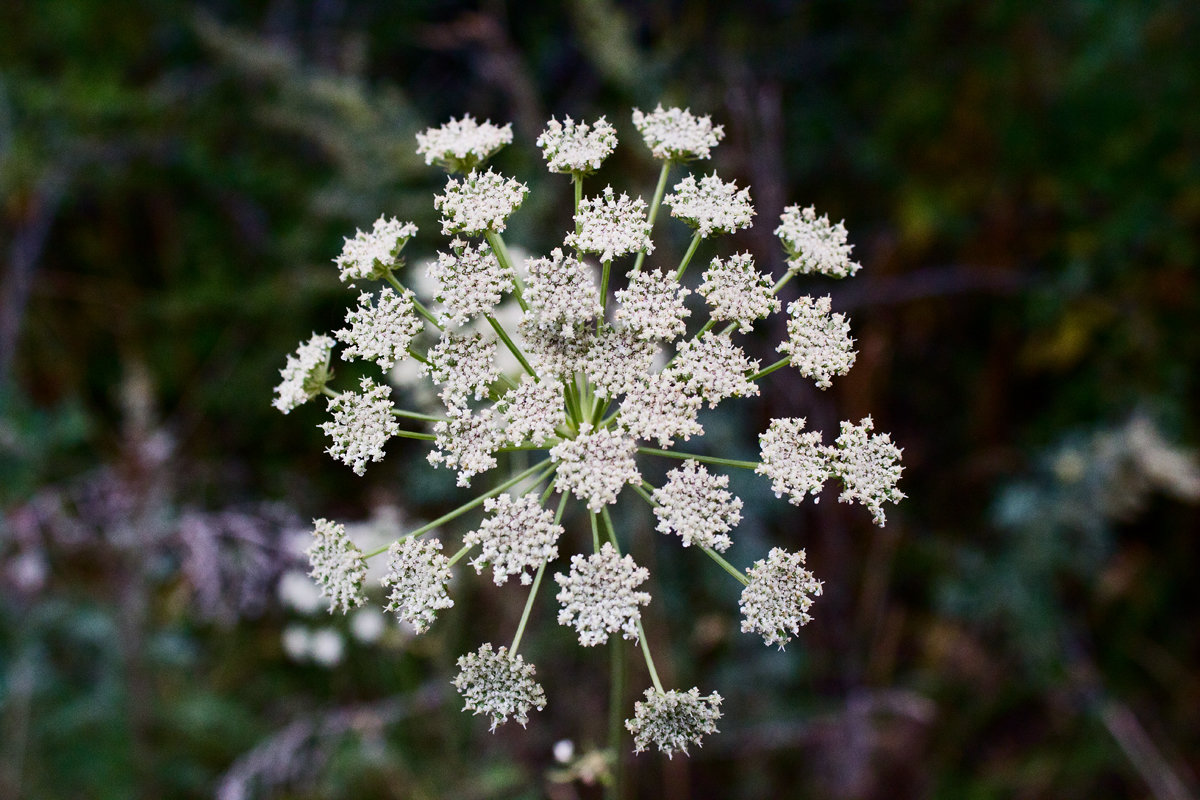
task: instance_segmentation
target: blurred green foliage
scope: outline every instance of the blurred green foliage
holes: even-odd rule
[[[409,479],[420,450],[405,449],[361,481],[325,458],[313,407],[282,418],[268,407],[278,368],[300,338],[338,325],[347,298],[330,264],[344,237],[384,212],[436,229],[430,198],[440,179],[414,155],[414,132],[463,112],[514,123],[516,141],[499,162],[533,189],[513,236],[533,250],[549,248],[562,229],[563,182],[545,173],[532,142],[549,115],[608,116],[623,137],[612,174],[655,177],[629,123],[629,108],[665,101],[713,114],[729,133],[712,167],[752,187],[760,217],[735,243],[779,271],[772,221],[785,203],[810,203],[846,223],[865,271],[856,281],[826,288],[851,317],[861,353],[854,372],[822,397],[785,372],[748,415],[710,424],[709,445],[748,458],[766,416],[807,415],[825,429],[868,412],[905,447],[907,501],[879,532],[829,498],[801,509],[771,502],[760,483],[739,487],[749,509],[734,555],[745,560],[779,540],[802,542],[828,590],[801,647],[773,654],[737,636],[732,588],[698,562],[662,558],[651,634],[675,637],[664,668],[729,696],[724,732],[686,763],[637,758],[637,782],[648,797],[1168,797],[1200,772],[1200,638],[1191,619],[1200,599],[1191,571],[1200,554],[1196,507],[1152,481],[1137,507],[1114,515],[1107,501],[1145,476],[1096,449],[1137,411],[1153,421],[1166,450],[1199,439],[1200,6],[1192,2],[818,3],[458,3],[13,0],[0,6],[0,503],[0,742],[0,795],[37,798],[205,797],[281,741],[297,772],[249,782],[260,797],[592,797],[596,789],[547,781],[551,742],[569,734],[583,750],[601,737],[603,660],[581,655],[551,628],[530,645],[556,704],[526,732],[484,733],[441,695],[452,660],[515,601],[479,587],[426,643],[381,650],[352,645],[335,671],[287,661],[278,642],[290,616],[274,605],[227,624],[199,614],[176,532],[186,513],[281,499],[300,516],[360,517],[383,500],[433,514],[456,497],[442,474]],[[116,487],[102,519],[90,491],[98,474]],[[656,552],[646,521],[629,518],[648,563]],[[50,532],[49,517],[83,526],[82,540]],[[1084,466],[1063,472],[1066,451]]]

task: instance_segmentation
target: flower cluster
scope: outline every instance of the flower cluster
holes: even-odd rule
[[[461,488],[481,474],[488,484],[479,494],[385,547],[364,555],[339,524],[317,519],[310,548],[311,574],[337,611],[365,603],[366,559],[387,552],[384,607],[421,634],[453,603],[448,588],[459,560],[503,586],[513,577],[530,592],[510,646],[485,643],[459,658],[455,685],[467,711],[491,717],[492,729],[512,718],[523,724],[548,698],[518,649],[547,570],[554,572],[558,623],[572,628],[583,647],[637,640],[653,684],[625,722],[638,752],[655,746],[670,757],[716,732],[722,697],[663,687],[641,625],[650,572],[623,553],[628,535],[614,525],[610,507],[626,499],[643,504],[660,532],[696,548],[741,584],[741,630],[781,647],[797,636],[823,586],[805,567],[805,552],[776,548],[743,572],[721,554],[739,554],[736,531],[745,509],[720,467],[747,469],[767,477],[775,494],[798,506],[837,480],[842,502],[860,504],[882,526],[886,504],[900,502],[901,450],[867,418],[845,423],[831,444],[798,417],[771,420],[760,435],[756,462],[705,453],[703,407],[758,394],[769,373],[789,366],[824,390],[855,363],[850,324],[827,297],[792,295],[780,360],[761,368],[752,342],[738,338],[782,308],[780,291],[799,273],[847,277],[856,272],[844,226],[797,205],[783,210],[777,230],[789,267],[778,279],[759,271],[751,255],[723,247],[717,237],[750,227],[755,213],[749,190],[715,175],[682,174],[664,198],[671,171],[709,156],[725,132],[708,117],[661,105],[649,114],[634,110],[633,122],[662,173],[652,202],[609,185],[589,197],[582,184],[616,148],[616,131],[607,121],[550,120],[538,141],[549,172],[569,175],[574,193],[574,229],[518,265],[501,235],[528,192],[525,185],[484,165],[512,136],[512,129],[464,117],[418,135],[418,153],[451,174],[434,201],[445,237],[417,292],[401,287],[395,270],[416,226],[381,216],[369,233],[358,232],[335,260],[342,281],[386,280],[375,292],[362,292],[335,336],[315,335],[288,357],[272,404],[286,414],[320,394],[328,395],[328,453],[361,475],[398,436],[427,445],[430,465],[452,469]],[[362,376],[355,391],[334,391],[329,364],[339,343],[340,355],[428,378],[438,389],[408,409],[395,406],[388,386]],[[658,220],[695,231],[677,265],[643,266],[646,257],[663,258],[652,237]],[[663,474],[640,464],[646,458],[677,460],[658,487],[643,478]],[[467,515],[459,549],[443,554],[451,522]],[[699,277],[686,271],[697,253],[708,266]]]

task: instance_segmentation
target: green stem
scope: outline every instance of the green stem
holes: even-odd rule
[[[599,512],[591,512],[589,516],[591,527],[593,546],[593,551],[597,554],[600,550],[599,524],[598,524]]]
[[[615,533],[615,528],[612,523],[607,506],[601,509],[601,516],[606,535],[613,547],[620,556],[621,549],[617,541]]]
[[[678,452],[646,447],[639,447],[638,452],[649,455],[655,455],[685,460],[689,459],[704,463],[749,469],[754,470],[760,465],[756,462],[735,460],[689,453]]]
[[[528,307],[523,297],[523,283],[512,262],[503,239],[499,233],[489,230],[485,232],[485,237],[501,265],[513,276],[514,295],[523,311],[527,311]]]
[[[771,294],[774,295],[795,276],[795,272],[789,270],[779,279],[771,290]]]
[[[653,198],[648,213],[647,220],[652,233],[658,211],[665,191],[668,175],[672,164],[671,160],[666,160],[663,164]],[[639,271],[645,259],[645,252],[640,252],[635,261],[631,274]]]
[[[709,547],[701,545],[701,549],[727,572],[739,581],[743,586],[748,585],[749,581],[743,573],[733,566],[720,555]]]
[[[427,364],[428,362],[428,358],[414,350],[413,348],[409,347],[407,350],[410,355],[419,362]]]
[[[473,545],[465,545],[448,560],[447,567],[453,566],[455,564],[465,556],[473,547]]]
[[[497,334],[516,358],[528,374],[536,378],[538,373],[531,367],[525,356],[519,347],[511,338],[499,322],[494,316],[489,314],[485,317]]]
[[[640,644],[648,670],[655,688],[660,692],[666,693],[656,671],[652,657],[650,653],[647,641],[640,618],[637,622],[637,630]]]
[[[547,474],[553,471],[554,465],[547,466],[549,459],[545,459],[470,501],[405,535],[404,539],[417,537],[452,520],[481,505],[488,499],[514,486],[540,470]],[[374,557],[386,551],[390,545],[387,545],[365,554],[366,558]]]
[[[437,437],[433,434],[411,431],[399,430],[394,433],[397,437],[412,439],[430,441],[435,441]]]
[[[437,319],[419,300],[413,293],[410,297],[412,303],[416,311],[440,331],[444,330],[443,326]],[[396,291],[403,295],[406,289],[395,277],[390,271],[386,278]]]
[[[602,263],[602,271],[600,293],[602,310],[597,322],[597,331],[599,331],[604,320],[604,316],[607,305],[607,287],[609,282],[611,265],[611,259]]]
[[[753,381],[757,380],[789,364],[792,357],[788,356],[753,374],[748,376],[748,380]]]
[[[437,422],[448,421],[443,417],[435,416],[422,413],[393,408],[391,412],[394,416],[430,422]]]
[[[681,280],[702,238],[698,230],[694,235],[688,249],[685,254],[678,269],[675,277],[677,281]]]
[[[549,562],[543,561],[539,567],[536,574],[524,608],[520,622],[512,643],[509,653],[510,657],[515,657],[528,620],[539,587],[547,564]]]
[[[573,174],[574,196],[574,207],[575,233],[577,237],[581,231],[581,224],[579,218],[579,211],[582,199],[582,176],[579,174]]]

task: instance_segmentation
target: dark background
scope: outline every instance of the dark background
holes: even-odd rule
[[[623,143],[600,177],[649,196],[657,173],[630,124],[629,111],[665,102],[712,114],[728,133],[707,169],[751,187],[759,217],[731,243],[780,275],[783,261],[771,232],[782,206],[798,202],[845,221],[863,272],[844,283],[810,281],[783,293],[828,292],[851,319],[860,354],[855,369],[823,394],[786,369],[771,376],[762,397],[708,418],[710,451],[750,459],[768,417],[805,416],[825,431],[868,414],[904,448],[904,501],[881,530],[833,494],[798,508],[774,499],[760,480],[734,476],[748,512],[730,559],[745,566],[773,545],[804,548],[826,589],[803,636],[781,654],[737,632],[736,586],[704,560],[657,541],[643,516],[621,516],[657,581],[647,623],[669,684],[725,695],[723,731],[686,759],[645,754],[626,763],[638,796],[749,798],[1186,798],[1200,791],[1197,466],[1200,345],[1200,6],[1192,2],[562,2],[110,2],[8,0],[0,19],[0,796],[39,798],[599,797],[577,777],[604,736],[607,653],[576,648],[543,603],[526,648],[552,701],[523,731],[463,716],[448,684],[456,654],[508,635],[525,595],[472,577],[455,585],[456,605],[425,638],[356,639],[345,620],[303,615],[279,602],[279,575],[298,566],[288,535],[316,516],[359,521],[393,505],[424,519],[463,501],[445,474],[425,467],[422,447],[398,445],[361,480],[326,456],[315,403],[283,418],[269,406],[280,365],[301,338],[337,327],[350,300],[331,263],[345,237],[383,213],[418,222],[417,256],[439,246],[431,198],[443,179],[415,155],[415,132],[466,112],[514,125],[515,141],[495,163],[532,187],[508,239],[543,253],[560,237],[570,185],[546,172],[533,142],[551,114],[613,120]],[[288,657],[282,634],[327,625],[346,645],[335,667]],[[764,359],[783,334],[781,320],[748,346]],[[583,763],[556,765],[550,750],[570,738]],[[687,244],[682,226],[664,226],[663,253]],[[629,704],[647,679],[634,668]]]

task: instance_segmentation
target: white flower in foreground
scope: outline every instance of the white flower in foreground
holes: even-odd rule
[[[402,295],[385,286],[379,293],[378,301],[373,304],[372,294],[364,292],[359,295],[358,308],[347,311],[345,321],[351,328],[335,331],[338,340],[347,345],[340,355],[344,361],[356,358],[375,361],[382,369],[390,369],[399,361],[403,360],[412,341],[423,329],[423,324],[413,305],[414,294],[407,288]]]
[[[285,367],[279,371],[283,381],[274,388],[276,396],[272,403],[273,407],[285,414],[319,394],[331,375],[328,368],[334,340],[327,336],[314,334],[308,341],[300,344],[294,354],[287,357]]]
[[[862,266],[849,258],[854,245],[847,244],[847,231],[843,223],[831,225],[827,215],[817,218],[814,207],[801,208],[797,205],[786,207],[774,235],[779,237],[788,255],[787,263],[790,271],[800,274],[820,273],[837,278],[852,277]]]
[[[650,371],[658,351],[657,345],[653,341],[639,338],[632,330],[606,327],[597,336],[581,366],[591,383],[598,397],[611,398],[631,391],[642,382]]]
[[[681,536],[684,548],[694,544],[723,552],[733,543],[727,533],[741,521],[742,500],[728,492],[729,475],[714,476],[695,460],[688,460],[680,467],[668,473],[666,483],[652,493],[653,498],[659,505],[653,509],[658,521],[657,530],[665,534],[675,533]]]
[[[437,261],[429,267],[429,275],[437,284],[436,299],[444,305],[446,318],[454,325],[462,325],[474,317],[492,314],[504,294],[513,288],[513,275],[511,270],[502,266],[488,244],[482,242],[477,248],[458,238],[451,242],[452,254],[439,253]]]
[[[529,275],[524,294],[532,323],[543,329],[556,332],[563,337],[572,338],[576,327],[593,321],[602,311],[599,294],[591,275],[592,269],[584,262],[555,248],[549,257],[527,260],[526,265]]]
[[[689,109],[672,108],[664,110],[660,103],[653,112],[646,114],[637,109],[633,110],[632,121],[655,158],[674,161],[684,161],[709,158],[711,149],[719,143],[724,135],[723,125],[713,125],[710,116],[697,117],[691,114]]]
[[[525,315],[519,325],[519,331],[524,340],[525,351],[541,378],[567,378],[579,369],[588,355],[595,337],[595,330],[591,326],[574,328],[569,336],[563,336],[561,331],[541,328],[532,313]]]
[[[392,543],[388,551],[389,562],[387,571],[380,583],[388,593],[387,611],[395,614],[400,621],[410,623],[418,635],[427,631],[434,621],[438,612],[454,605],[445,588],[451,576],[448,558],[442,554],[442,543],[435,539],[420,539],[411,537]]]
[[[556,487],[559,492],[569,491],[585,503],[590,511],[598,512],[607,504],[615,503],[623,485],[640,483],[641,479],[634,456],[637,448],[636,442],[618,431],[603,429],[593,432],[591,424],[584,422],[580,424],[578,438],[563,441],[550,450],[550,458],[557,463]]]
[[[702,401],[701,397],[687,393],[683,384],[668,371],[651,374],[637,384],[627,393],[620,406],[620,426],[631,435],[639,439],[656,439],[660,447],[670,447],[677,437],[688,441],[693,436],[703,435],[703,429],[696,419]]]
[[[761,634],[766,645],[777,644],[781,650],[799,632],[799,628],[811,620],[808,610],[812,604],[812,598],[822,594],[822,583],[804,568],[805,554],[803,550],[794,554],[779,548],[773,548],[765,561],[759,560],[746,572],[750,582],[743,590],[739,604],[743,618],[740,629],[744,632]]]
[[[452,119],[441,127],[430,128],[416,136],[418,143],[417,154],[424,156],[426,165],[438,164],[453,172],[468,172],[480,164],[504,146],[512,142],[512,124],[497,126],[488,121],[479,124],[471,115],[466,115],[461,119]]]
[[[460,413],[446,420],[435,423],[433,431],[436,437],[433,450],[427,455],[427,460],[434,468],[443,465],[457,470],[456,486],[469,487],[471,478],[475,475],[492,469],[497,463],[494,453],[502,444],[505,437],[500,428],[498,415],[494,408],[484,408],[478,414]]]
[[[714,233],[733,233],[740,229],[752,227],[752,218],[755,212],[747,189],[738,190],[735,181],[724,182],[714,173],[697,181],[694,176],[689,175],[676,185],[673,192],[663,197],[663,203],[672,209],[672,215],[696,229],[701,238],[707,238]]]
[[[324,519],[314,519],[313,541],[306,551],[311,567],[309,574],[320,587],[322,595],[330,600],[329,612],[339,609],[344,613],[363,604],[365,600],[362,588],[367,569],[366,561],[360,549],[348,538],[344,525]]]
[[[563,402],[562,387],[554,381],[537,379],[525,374],[517,387],[508,391],[496,405],[497,412],[503,417],[505,424],[505,440],[519,446],[527,441],[539,446],[547,440],[555,437],[557,427],[566,423],[566,417]]]
[[[529,189],[524,184],[496,173],[490,169],[485,172],[472,171],[460,180],[453,178],[448,179],[443,194],[434,197],[435,208],[442,213],[442,232],[447,235],[460,234],[471,236],[482,234],[488,231],[501,232],[505,229],[507,218],[521,205]]]
[[[647,569],[637,566],[630,555],[621,556],[611,544],[606,542],[597,553],[587,556],[580,554],[572,556],[569,575],[556,574],[555,579],[561,588],[556,598],[561,606],[558,616],[558,623],[565,626],[574,625],[581,645],[590,646],[607,642],[610,633],[622,632],[625,639],[637,641],[637,626],[640,620],[640,607],[650,603],[650,594],[635,589],[650,576]]]
[[[536,145],[541,148],[549,170],[558,173],[587,174],[599,168],[604,159],[613,152],[617,144],[617,138],[614,127],[602,116],[591,126],[584,122],[575,123],[568,115],[561,123],[553,118],[547,123],[546,129],[537,140]]]
[[[654,248],[650,235],[651,227],[646,218],[647,206],[641,197],[631,198],[624,192],[617,198],[609,185],[600,196],[581,200],[575,219],[578,230],[568,233],[564,240],[565,244],[582,251],[598,254],[600,261],[607,262],[624,255],[635,252],[651,253]]]
[[[351,467],[357,475],[364,474],[367,462],[380,462],[384,456],[384,446],[387,440],[399,432],[399,426],[392,413],[393,407],[388,388],[374,383],[370,378],[364,377],[360,381],[361,393],[346,392],[335,398],[329,398],[328,409],[334,418],[318,426],[333,440],[326,452]]]
[[[368,233],[358,230],[355,237],[345,239],[343,250],[334,260],[340,270],[339,278],[342,282],[383,278],[398,265],[399,254],[409,239],[416,235],[418,228],[412,223],[381,217],[373,225],[372,231]]]
[[[703,282],[696,291],[708,302],[712,318],[716,320],[736,322],[742,332],[750,331],[754,322],[780,310],[780,302],[772,293],[772,284],[769,276],[756,271],[752,256],[748,252],[731,256],[725,260],[715,257],[703,275]]]
[[[487,396],[490,385],[499,378],[499,372],[494,362],[497,345],[494,340],[484,338],[482,334],[476,332],[464,333],[446,330],[437,343],[428,351],[426,363],[422,364],[420,374],[427,375],[437,384],[443,387],[439,395],[447,407],[453,412],[460,412],[465,408],[469,395],[479,400]]]
[[[527,723],[529,708],[544,709],[546,698],[543,688],[534,680],[535,668],[533,664],[526,664],[521,656],[510,656],[507,647],[502,646],[494,652],[490,643],[485,643],[475,652],[460,656],[457,663],[460,672],[452,682],[463,698],[465,711],[472,711],[475,715],[486,714],[492,717],[491,732],[512,717],[524,727]]]
[[[469,563],[481,574],[487,565],[492,567],[494,584],[503,585],[510,575],[519,575],[521,583],[527,585],[532,581],[531,572],[558,556],[556,542],[565,529],[554,521],[554,513],[542,507],[535,495],[527,494],[515,499],[507,493],[484,501],[484,511],[493,514],[483,520],[478,529],[468,532],[463,541],[464,546],[481,545],[480,554]]]
[[[855,360],[854,340],[850,335],[850,326],[843,313],[831,313],[831,300],[829,296],[817,299],[807,296],[803,296],[788,305],[788,340],[777,347],[777,351],[789,354],[792,365],[804,376],[814,379],[816,386],[822,390],[832,386],[831,377],[847,374]]]
[[[669,368],[672,375],[681,382],[686,393],[705,399],[711,408],[715,408],[721,400],[730,397],[755,396],[759,395],[759,386],[747,378],[747,374],[757,372],[760,362],[748,358],[742,349],[733,343],[728,333],[720,334],[708,330],[700,338],[686,341],[680,347],[676,358]]]
[[[771,479],[773,491],[778,498],[787,493],[792,504],[799,505],[807,495],[818,495],[830,474],[830,467],[826,448],[822,445],[821,431],[804,431],[805,418],[780,418],[772,420],[767,430],[760,435],[761,462],[755,471]]]
[[[613,318],[637,333],[640,338],[672,341],[686,331],[685,319],[692,313],[684,306],[684,298],[691,292],[678,282],[673,275],[660,270],[642,270],[630,275],[628,287],[614,293],[620,305]]]
[[[844,487],[839,499],[840,503],[858,501],[872,511],[875,525],[883,526],[887,518],[881,504],[885,502],[897,503],[907,496],[895,487],[904,468],[898,464],[902,451],[892,443],[888,433],[870,435],[874,428],[872,419],[868,416],[855,425],[847,421],[841,422],[841,431],[830,454],[830,466],[832,474],[840,478]]]
[[[696,687],[685,693],[674,690],[663,692],[653,688],[645,690],[645,701],[636,701],[634,717],[625,721],[625,726],[634,737],[636,754],[645,751],[653,744],[670,758],[678,751],[688,755],[688,744],[702,745],[700,740],[703,735],[717,733],[716,721],[722,716],[719,709],[723,698],[716,692],[702,697]]]

